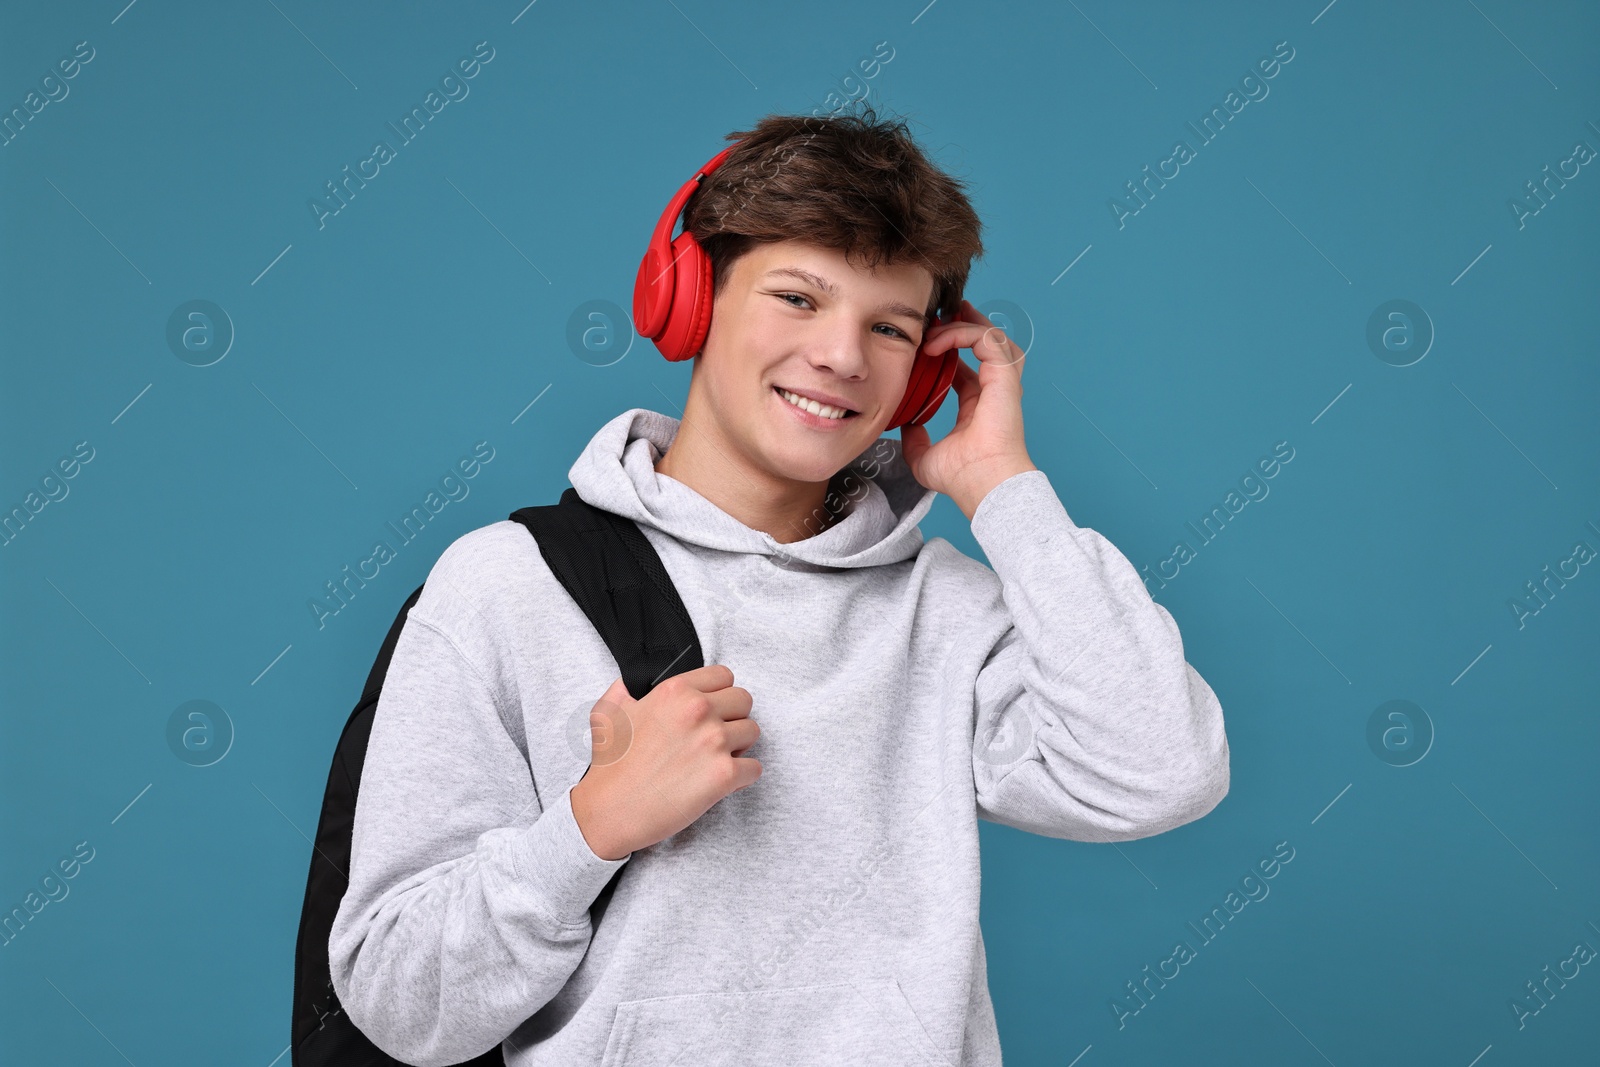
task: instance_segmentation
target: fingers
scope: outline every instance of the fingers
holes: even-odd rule
[[[724,729],[724,737],[731,746],[731,755],[736,757],[741,756],[759,740],[760,730],[759,724],[755,720],[744,719],[728,723]]]
[[[709,693],[732,686],[734,677],[730,668],[722,664],[709,664],[672,676],[683,679],[683,683],[701,691]]]
[[[965,298],[962,302],[962,311],[970,317],[972,321],[984,324],[986,328],[985,337],[989,341],[998,358],[989,359],[981,354],[979,358],[985,362],[992,362],[1008,366],[1015,364],[1020,375],[1025,354],[1019,346],[1014,343],[1001,327],[995,326],[992,321],[982,314]],[[978,353],[979,349],[975,347],[973,352]]]
[[[1008,366],[1020,363],[1023,358],[1021,350],[1007,335],[1001,327],[995,325],[964,300],[958,319],[935,328],[922,348],[927,355],[939,355],[953,348],[970,348],[981,362]]]
[[[706,694],[714,710],[726,721],[748,718],[753,706],[753,697],[748,690],[735,685]]]
[[[704,694],[717,714],[725,720],[744,718],[748,716],[753,706],[753,695],[746,689],[733,685],[733,672],[724,664],[709,664],[683,673],[669,680],[681,680],[680,684]]]

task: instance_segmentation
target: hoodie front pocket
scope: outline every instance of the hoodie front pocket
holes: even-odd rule
[[[894,977],[879,977],[848,982],[756,991],[677,995],[622,1002],[617,1007],[601,1067],[839,1067],[843,1065],[895,1065],[899,1067],[950,1067],[950,1061],[938,1052]]]

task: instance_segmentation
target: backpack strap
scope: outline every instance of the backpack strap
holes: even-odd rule
[[[592,623],[613,654],[630,695],[639,700],[665,677],[704,666],[703,653],[688,612],[655,550],[633,521],[590,505],[568,487],[557,504],[522,508],[509,517],[526,525],[550,569]]]
[[[616,659],[629,694],[639,700],[666,676],[703,666],[703,654],[691,620],[655,550],[632,521],[588,505],[569,487],[556,504],[523,508],[509,516],[527,527],[551,570],[593,624]],[[294,1067],[404,1067],[372,1044],[343,1011],[332,986],[327,942],[348,882],[354,818],[364,760],[385,676],[405,621],[424,588],[420,585],[405,601],[389,629],[365,683],[361,697],[340,735],[326,784],[296,941],[291,1062]],[[624,868],[614,874],[591,908],[592,922],[598,926]],[[499,1046],[469,1061],[466,1067],[504,1067]]]

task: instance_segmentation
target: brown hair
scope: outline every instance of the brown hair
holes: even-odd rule
[[[965,195],[965,184],[935,167],[912,139],[904,120],[880,120],[870,104],[858,114],[767,115],[752,130],[729,133],[726,139],[737,143],[721,167],[708,176],[686,203],[682,226],[697,239],[712,263],[714,293],[723,289],[737,259],[758,243],[795,239],[836,250],[872,269],[880,263],[913,262],[927,269],[935,281],[926,326],[936,313],[952,314],[962,299],[972,260],[983,255],[980,219]]]

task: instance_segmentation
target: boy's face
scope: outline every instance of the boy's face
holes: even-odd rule
[[[808,483],[825,482],[881,436],[904,394],[925,329],[925,315],[934,295],[932,273],[913,262],[880,263],[875,273],[853,265],[841,252],[794,240],[756,245],[735,263],[722,290],[715,296],[710,330],[693,370],[690,392],[700,391],[699,416],[716,422],[716,434],[743,459],[777,478]],[[838,420],[801,409],[780,394],[780,388],[848,409],[850,413]]]

